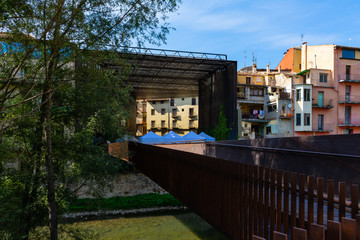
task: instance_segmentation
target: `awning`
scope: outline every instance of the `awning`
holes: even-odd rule
[[[308,69],[301,71],[302,72],[295,74],[298,75],[303,75],[311,70],[309,69]]]

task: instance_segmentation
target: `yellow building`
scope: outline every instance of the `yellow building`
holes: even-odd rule
[[[180,135],[184,135],[191,131],[195,131],[198,127],[198,97],[189,97],[185,98],[169,98],[155,99],[137,100],[137,116],[136,120],[137,124],[137,130],[136,135],[141,136],[145,134],[149,131],[152,131],[160,135],[164,135],[171,130]]]

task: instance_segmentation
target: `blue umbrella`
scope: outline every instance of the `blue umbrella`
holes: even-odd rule
[[[164,142],[166,143],[175,142],[182,141],[184,140],[183,137],[182,137],[174,132],[172,131],[171,131],[162,137]]]
[[[163,142],[163,137],[160,136],[151,131],[149,132],[143,136],[139,138],[140,143],[151,144]]]
[[[212,137],[203,132],[202,132],[198,135],[204,137],[206,141],[216,141],[215,138]]]
[[[189,133],[184,136],[183,135],[184,140],[189,141],[195,141],[199,142],[200,141],[202,142],[206,140],[205,137],[201,136],[200,136],[194,132],[192,131],[189,132]]]

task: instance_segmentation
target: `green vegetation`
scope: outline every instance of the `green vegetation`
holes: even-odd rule
[[[166,21],[167,15],[177,9],[180,0],[54,0],[1,0],[0,5],[0,32],[7,31],[0,36],[0,239],[28,239],[31,231],[38,225],[49,226],[49,239],[58,240],[58,216],[71,198],[83,187],[87,187],[91,191],[96,192],[95,186],[101,186],[101,191],[106,191],[115,175],[125,167],[120,160],[108,155],[106,140],[113,141],[126,133],[126,127],[122,124],[130,116],[129,107],[133,101],[128,80],[129,75],[135,67],[126,60],[127,55],[121,56],[118,51],[131,44],[142,47],[146,43],[159,44],[164,43],[170,28]]]
[[[231,128],[228,127],[227,123],[227,119],[224,113],[223,106],[221,106],[219,112],[218,124],[217,125],[213,130],[209,131],[210,135],[214,137],[217,140],[215,141],[227,140],[229,137],[230,132]]]
[[[141,194],[133,196],[119,197],[115,197],[104,199],[93,199],[87,198],[81,199],[77,199],[69,203],[66,211],[75,212],[88,211],[107,210],[130,209],[148,208],[153,207],[176,206],[182,206],[184,205],[171,195],[169,194],[164,194],[151,193],[147,194]]]

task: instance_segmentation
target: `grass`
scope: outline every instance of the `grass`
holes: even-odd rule
[[[182,206],[184,205],[171,195],[169,194],[164,194],[151,193],[147,194],[141,194],[133,196],[119,197],[115,197],[104,199],[91,199],[89,198],[77,199],[69,203],[69,206],[67,207],[67,211],[72,212],[95,211],[102,210],[108,210],[131,209],[148,208],[153,207],[176,206]]]

